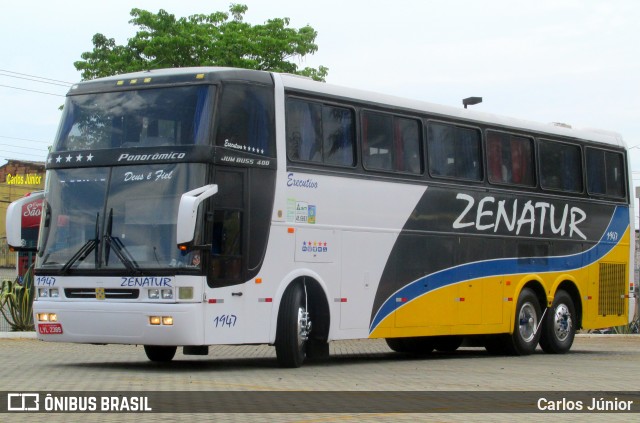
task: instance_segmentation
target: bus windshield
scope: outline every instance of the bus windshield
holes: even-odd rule
[[[68,97],[64,107],[64,113],[53,152],[118,148],[169,146],[204,144],[210,124],[212,105],[215,87],[201,85],[121,91],[108,93],[73,95]]]
[[[141,270],[183,267],[189,268],[192,264],[189,257],[182,254],[176,247],[176,222],[181,194],[203,185],[205,181],[206,168],[204,164],[156,164],[113,167],[51,170],[48,177],[47,200],[44,212],[45,218],[40,239],[38,266],[43,269],[65,272],[81,269]]]

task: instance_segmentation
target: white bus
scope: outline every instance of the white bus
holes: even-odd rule
[[[185,354],[208,354],[208,346],[220,344],[272,344],[280,366],[299,367],[306,358],[327,356],[331,340],[384,337],[393,351],[417,354],[455,350],[464,342],[485,346],[490,353],[529,354],[539,345],[547,353],[564,353],[570,349],[576,330],[628,324],[631,309],[633,208],[627,153],[620,135],[533,123],[349,89],[283,74],[224,68],[186,68],[148,71],[78,83],[69,91],[55,144],[48,157],[44,208],[37,253],[35,317],[38,338],[43,341],[143,345],[150,361],[171,361],[179,345]]]

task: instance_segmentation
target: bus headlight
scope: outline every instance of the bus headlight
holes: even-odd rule
[[[171,289],[162,289],[161,292],[161,296],[163,300],[166,300],[173,299],[173,290]]]
[[[41,298],[58,298],[59,296],[59,290],[60,289],[56,288],[38,287],[38,297]]]
[[[148,298],[151,299],[159,299],[160,297],[160,290],[158,289],[149,289],[148,292]]]

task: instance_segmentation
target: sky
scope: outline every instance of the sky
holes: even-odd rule
[[[634,185],[640,185],[640,2],[636,0],[540,0],[536,1],[500,0],[321,0],[236,0],[249,7],[244,20],[253,24],[264,23],[267,19],[289,17],[291,27],[312,26],[317,32],[318,53],[298,60],[300,67],[324,65],[330,69],[326,82],[462,108],[462,97],[483,96],[483,103],[471,107],[479,111],[546,123],[563,122],[578,128],[598,128],[620,133],[630,148]],[[123,45],[137,30],[129,22],[132,7],[157,12],[160,8],[179,17],[227,10],[231,2],[215,0],[155,0],[65,1],[33,0],[28,3],[4,1],[0,18],[0,166],[8,159],[43,161],[56,133],[65,94],[71,84],[81,79],[73,64],[83,52],[93,50],[92,36],[99,32]]]

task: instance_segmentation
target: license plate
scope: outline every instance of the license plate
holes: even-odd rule
[[[42,323],[38,324],[38,330],[40,334],[52,335],[57,334],[61,334],[63,333],[62,326],[60,323]]]

